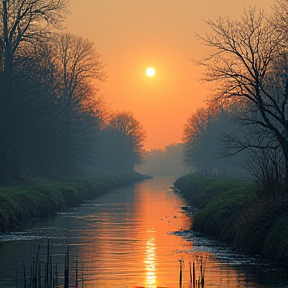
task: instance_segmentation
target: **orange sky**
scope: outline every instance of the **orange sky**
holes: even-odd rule
[[[95,43],[95,47],[103,56],[109,78],[106,82],[101,84],[101,92],[114,111],[131,111],[141,123],[147,132],[145,144],[145,149],[158,148],[164,149],[169,144],[181,142],[183,126],[190,115],[198,108],[204,105],[204,101],[209,92],[199,81],[202,71],[188,59],[200,59],[205,54],[205,47],[201,45],[195,36],[195,32],[202,34],[207,30],[207,26],[202,19],[215,19],[221,16],[237,17],[243,15],[244,7],[255,6],[262,7],[268,12],[275,0],[70,0],[70,14],[66,22],[66,26],[69,32],[89,39]],[[150,66],[155,67],[156,75],[152,78],[148,78],[145,74],[145,69]]]

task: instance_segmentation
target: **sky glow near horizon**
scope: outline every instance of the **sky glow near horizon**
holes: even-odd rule
[[[183,0],[179,1],[169,0],[70,0],[70,13],[66,21],[67,30],[72,33],[94,42],[96,50],[101,54],[108,76],[106,82],[100,84],[100,94],[104,96],[113,111],[131,111],[147,132],[147,136],[144,147],[148,150],[152,149],[164,149],[168,145],[181,142],[183,127],[188,117],[199,108],[205,105],[205,99],[210,94],[205,84],[199,81],[204,71],[192,63],[191,59],[200,60],[208,51],[197,39],[196,33],[203,35],[209,30],[203,19],[216,19],[221,16],[233,18],[242,17],[245,8],[254,7],[262,8],[267,12],[271,12],[271,6],[276,2],[272,0]],[[146,71],[147,67],[153,67],[158,74],[153,77],[149,77],[142,71]]]

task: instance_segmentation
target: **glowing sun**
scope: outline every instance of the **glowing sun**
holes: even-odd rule
[[[149,68],[147,68],[146,71],[146,75],[149,77],[153,77],[155,74],[155,69],[151,67]]]

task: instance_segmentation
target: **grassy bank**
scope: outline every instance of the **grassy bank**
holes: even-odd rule
[[[125,186],[142,180],[147,177],[137,173],[129,175],[103,176],[96,178],[78,178],[68,179],[61,181],[52,181],[36,179],[30,184],[8,187],[0,187],[0,232],[3,232],[15,229],[22,225],[31,219],[45,216],[78,204],[85,200],[95,198],[104,194],[113,189]]]
[[[218,239],[223,242],[233,245],[237,250],[250,255],[259,255],[282,266],[288,266],[288,197],[284,196],[276,198],[264,198],[260,199],[256,197],[255,188],[256,186],[254,182],[228,179],[221,179],[190,174],[180,178],[173,184],[176,188],[180,189],[182,194],[190,205],[198,208],[195,216],[193,219],[193,230],[200,232]]]

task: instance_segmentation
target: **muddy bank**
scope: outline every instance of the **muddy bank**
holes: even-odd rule
[[[288,266],[288,226],[286,225],[288,221],[288,199],[287,195],[276,198],[257,199],[255,191],[255,183],[251,181],[245,181],[229,179],[222,179],[211,177],[205,177],[193,174],[189,174],[177,179],[174,186],[181,191],[186,200],[192,207],[196,207],[197,211],[193,220],[193,224],[192,229],[215,238],[223,242],[234,246],[237,250],[249,255],[258,255],[274,263],[279,266]]]
[[[33,218],[43,217],[57,212],[63,210],[68,207],[74,206],[84,201],[98,197],[114,189],[126,186],[150,177],[136,173],[133,174],[125,175],[101,176],[97,178],[74,178],[61,181],[52,181],[40,179],[33,180],[30,184],[8,187],[0,187],[0,232],[5,232],[21,228],[21,226]]]

